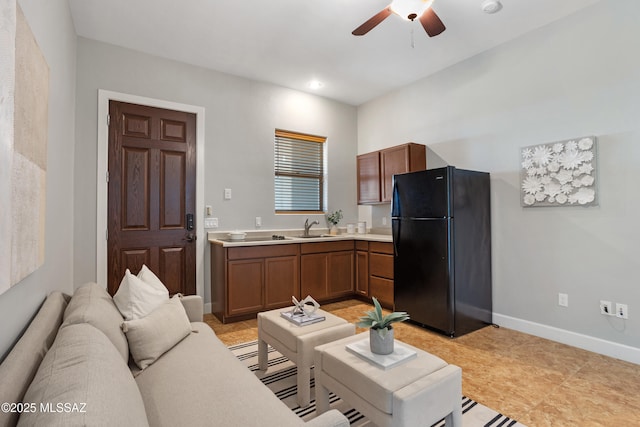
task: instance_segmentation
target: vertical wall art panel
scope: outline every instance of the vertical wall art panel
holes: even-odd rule
[[[48,93],[49,71],[48,66],[19,6],[15,0],[0,0],[1,15],[0,40],[0,203],[0,293],[5,292],[44,263],[44,243],[48,109]]]
[[[523,207],[544,206],[590,206],[597,205],[597,181],[596,166],[597,142],[595,137],[589,136],[563,141],[525,147],[521,149],[521,203]]]

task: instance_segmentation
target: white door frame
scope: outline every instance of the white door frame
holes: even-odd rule
[[[109,101],[111,100],[192,113],[196,114],[196,236],[196,293],[204,298],[204,261],[205,237],[203,216],[204,212],[204,156],[205,134],[205,108],[197,106],[121,93],[99,89],[98,94],[98,126],[97,175],[97,217],[96,282],[107,289],[107,221],[108,199],[108,186],[106,181],[108,162],[108,127]]]

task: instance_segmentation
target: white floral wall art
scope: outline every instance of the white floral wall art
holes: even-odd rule
[[[547,206],[597,206],[596,165],[597,143],[596,137],[588,136],[559,142],[529,146],[521,149],[521,203],[524,207]]]

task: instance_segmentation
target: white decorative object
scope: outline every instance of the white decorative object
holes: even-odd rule
[[[306,316],[309,316],[316,312],[320,306],[309,294],[307,297],[300,301],[299,301],[292,295],[292,301],[294,305],[292,312],[292,314],[302,314]]]
[[[596,165],[597,143],[595,136],[589,136],[569,140],[526,147],[521,149],[521,203],[524,207],[547,206],[597,206],[597,184]]]

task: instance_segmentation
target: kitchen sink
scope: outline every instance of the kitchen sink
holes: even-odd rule
[[[334,237],[338,237],[335,235],[326,234],[322,234],[320,235],[299,235],[295,237],[300,238],[317,238]]]

